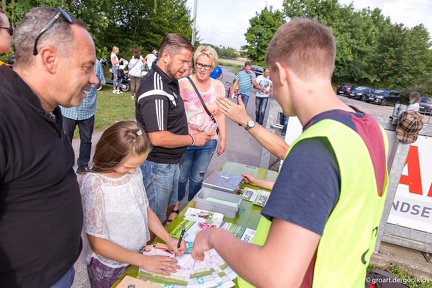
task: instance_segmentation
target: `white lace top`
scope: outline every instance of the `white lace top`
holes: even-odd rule
[[[135,174],[126,174],[119,178],[112,178],[96,173],[86,173],[82,180],[81,187],[81,191],[84,214],[84,231],[89,235],[109,240],[132,251],[139,252],[141,248],[145,246],[149,238],[147,209],[149,204],[143,183],[141,169],[137,168]],[[101,256],[93,252],[91,256],[110,267],[117,268],[129,265],[115,261]]]

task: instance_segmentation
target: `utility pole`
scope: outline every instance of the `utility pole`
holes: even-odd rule
[[[196,26],[197,10],[197,6],[198,0],[194,0],[194,9],[193,24],[192,39],[191,43],[193,47],[196,39]]]

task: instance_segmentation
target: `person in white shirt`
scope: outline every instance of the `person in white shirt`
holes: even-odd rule
[[[151,69],[152,67],[153,62],[156,60],[158,52],[155,50],[153,50],[152,53],[148,54],[145,58],[148,68]]]
[[[411,92],[409,96],[410,104],[407,108],[406,110],[410,110],[418,112],[420,107],[419,103],[420,101],[420,94],[418,92],[414,91],[415,92]]]
[[[144,69],[145,61],[141,54],[139,47],[134,47],[133,50],[133,56],[131,60],[129,61],[128,66],[129,70],[129,74],[131,81],[131,98],[133,99],[135,98],[135,94],[138,89],[139,88],[142,75],[142,70]]]
[[[147,256],[140,253],[150,239],[150,230],[158,236],[176,256],[182,255],[186,250],[186,243],[171,236],[162,225],[157,216],[150,208],[145,188],[142,179],[142,173],[139,166],[147,157],[152,148],[150,141],[146,133],[133,121],[120,121],[105,130],[97,144],[94,156],[94,165],[83,177],[80,187],[84,214],[84,222],[83,229],[88,239],[91,250],[86,250],[88,255],[83,255],[88,264],[87,269],[91,286],[96,288],[111,287],[131,264],[140,267],[148,271],[165,275],[169,275],[181,268],[175,258],[167,256]]]
[[[256,106],[256,122],[260,124],[261,125],[263,125],[263,123],[268,102],[269,97],[269,93],[271,93],[273,88],[272,83],[272,82],[269,77],[270,73],[268,68],[265,68],[264,71],[263,75],[258,76],[256,80],[257,84],[258,85],[254,87],[257,89],[256,94],[255,104]]]

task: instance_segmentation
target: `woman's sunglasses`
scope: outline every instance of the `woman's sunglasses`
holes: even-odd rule
[[[8,30],[9,35],[12,36],[13,36],[14,32],[14,28],[12,27],[0,27],[0,29],[4,29]]]

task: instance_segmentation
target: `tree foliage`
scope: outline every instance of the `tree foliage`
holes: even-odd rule
[[[383,15],[381,10],[368,8],[356,10],[352,3],[348,5],[342,5],[336,0],[284,0],[282,11],[274,10],[272,6],[266,7],[249,20],[250,26],[244,35],[248,44],[243,47],[243,53],[256,64],[264,66],[264,59],[267,47],[276,30],[288,19],[295,17],[307,17],[315,19],[329,27],[334,33],[337,45],[336,64],[332,80],[337,83],[349,82],[361,85],[397,89],[406,94],[415,89],[423,95],[432,96],[432,55],[430,35],[422,24],[409,29],[401,24],[391,22],[390,18]],[[120,47],[120,56],[127,59],[131,57],[132,46],[139,46],[144,54],[158,48],[164,36],[169,33],[179,33],[190,39],[192,34],[190,10],[186,7],[186,0],[14,0],[2,0],[1,5],[9,17],[12,26],[18,26],[24,15],[30,8],[38,6],[63,7],[69,14],[86,22],[95,43],[98,57],[107,57],[113,45]],[[233,48],[213,46],[221,58],[237,58]],[[199,46],[199,39],[194,45]]]
[[[245,34],[246,40],[248,43],[248,45],[243,46],[242,49],[247,51],[247,57],[252,60],[254,64],[258,65],[265,66],[265,55],[266,51],[271,39],[278,28],[280,26],[284,23],[284,16],[282,12],[278,10],[274,11],[272,6],[266,7],[260,13],[256,13],[256,16],[249,20],[251,26],[250,26]]]
[[[356,10],[352,3],[348,5],[340,5],[337,0],[283,0],[283,12],[266,8],[250,20],[250,26],[245,34],[247,43],[243,48],[251,60],[262,64],[267,46],[278,27],[283,23],[284,19],[291,19],[295,17],[306,17],[314,19],[329,27],[334,33],[337,45],[335,70],[333,76],[333,81],[340,83],[347,82],[375,87],[382,87],[399,90],[405,94],[415,90],[424,95],[432,95],[432,52],[429,32],[421,24],[411,28],[407,28],[402,24],[392,23],[390,18],[383,15],[381,10],[377,8]]]
[[[13,26],[18,26],[24,15],[30,8],[39,6],[62,7],[71,15],[86,22],[95,43],[98,57],[109,54],[114,45],[120,48],[119,57],[130,58],[132,54],[132,48],[137,45],[145,55],[154,49],[158,49],[164,36],[169,33],[178,33],[191,40],[192,33],[190,11],[186,5],[186,0],[25,0],[15,1],[3,0],[6,12],[10,19]]]
[[[234,59],[236,59],[238,56],[234,48],[230,47],[220,46],[216,46],[212,44],[204,43],[202,45],[210,46],[215,49],[215,50],[217,53],[219,58]]]

